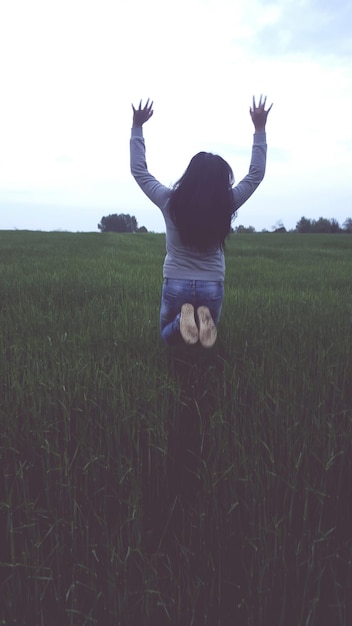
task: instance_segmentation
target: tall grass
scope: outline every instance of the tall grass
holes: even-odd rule
[[[1,460],[0,495],[1,577],[0,624],[80,626],[94,624],[98,626],[245,626],[348,626],[352,623],[351,604],[352,572],[351,441],[352,427],[352,240],[348,235],[318,236],[264,234],[232,236],[227,246],[227,270],[224,306],[216,347],[206,352],[201,347],[169,349],[159,339],[158,316],[165,241],[163,235],[123,235],[5,232],[0,233]]]

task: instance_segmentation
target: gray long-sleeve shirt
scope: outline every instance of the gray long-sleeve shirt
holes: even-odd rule
[[[142,127],[132,127],[130,146],[131,172],[139,186],[151,201],[161,210],[164,217],[166,228],[166,255],[163,268],[163,278],[217,281],[224,281],[225,271],[225,263],[224,254],[221,248],[216,246],[205,252],[201,252],[183,245],[179,233],[170,216],[168,207],[172,189],[161,184],[147,169],[145,146]],[[265,132],[254,133],[251,161],[248,174],[233,188],[234,211],[238,209],[253,193],[263,179],[265,172],[267,146]]]

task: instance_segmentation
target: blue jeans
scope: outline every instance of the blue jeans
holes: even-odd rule
[[[216,325],[218,324],[220,318],[224,291],[224,281],[218,281],[193,280],[181,279],[169,279],[165,278],[163,282],[160,315],[160,326],[162,339],[169,345],[175,345],[182,342],[182,338],[180,332],[180,316],[181,308],[184,303],[192,304],[196,310],[200,306],[207,306]]]

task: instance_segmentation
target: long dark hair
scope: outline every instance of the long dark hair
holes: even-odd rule
[[[183,245],[203,251],[215,246],[220,246],[223,250],[225,243],[225,239],[231,228],[231,218],[235,212],[235,208],[231,189],[234,179],[232,170],[228,163],[220,156],[205,152],[199,152],[191,160],[184,174],[174,186],[170,200],[169,209],[171,218],[179,232]]]

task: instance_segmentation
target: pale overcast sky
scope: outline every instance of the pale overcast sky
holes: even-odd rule
[[[335,218],[342,224],[352,213],[351,167],[352,163],[352,3],[348,0],[172,0],[3,0],[0,11],[0,229],[95,231],[102,216],[111,213],[129,213],[150,230],[164,231],[163,218],[137,186],[129,172],[129,138],[132,116],[131,103],[149,97],[154,100],[154,117],[144,126],[149,170],[163,183],[170,186],[180,177],[194,153],[205,149],[220,154],[231,164],[238,182],[248,171],[253,129],[248,110],[253,95],[268,94],[268,103],[275,102],[267,123],[268,160],[265,180],[250,200],[240,209],[236,223],[270,229],[281,219],[287,228],[293,228],[301,216]]]

